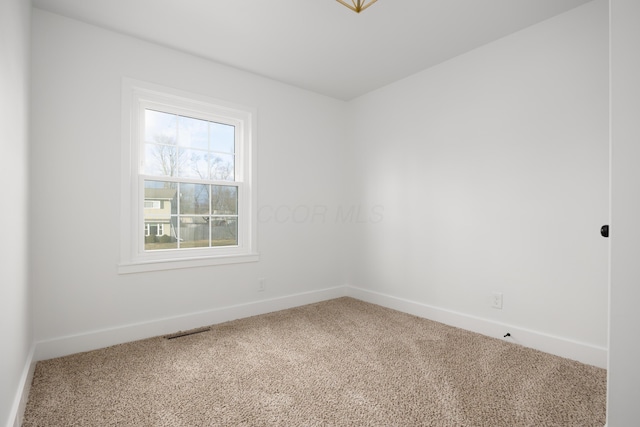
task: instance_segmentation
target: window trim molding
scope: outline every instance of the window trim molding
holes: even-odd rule
[[[121,161],[120,260],[118,267],[118,274],[251,262],[259,261],[257,247],[257,166],[256,156],[257,112],[255,108],[239,105],[197,94],[125,77],[122,81],[122,110]],[[238,246],[144,252],[144,224],[139,219],[143,216],[144,204],[139,202],[144,199],[139,177],[144,176],[139,170],[141,159],[140,148],[140,106],[150,101],[157,103],[166,103],[171,109],[184,108],[198,114],[213,114],[243,122],[241,141],[236,150],[242,163],[241,174],[237,183],[244,211],[243,217],[238,224]]]

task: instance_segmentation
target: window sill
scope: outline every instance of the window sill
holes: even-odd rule
[[[189,268],[244,263],[255,262],[259,262],[259,254],[253,253],[254,254],[235,255],[211,257],[192,258],[169,260],[148,261],[140,262],[122,263],[118,265],[118,274],[124,274],[139,273],[166,270]]]

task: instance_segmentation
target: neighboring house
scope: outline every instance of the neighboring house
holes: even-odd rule
[[[161,236],[166,235],[175,237],[175,232],[172,228],[171,221],[172,207],[176,202],[176,197],[177,193],[176,189],[166,188],[145,188],[144,212],[145,236]]]

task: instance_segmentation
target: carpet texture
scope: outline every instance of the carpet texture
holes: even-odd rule
[[[32,426],[461,426],[475,427],[556,426],[604,426],[605,419],[607,371],[350,298],[338,299],[216,325],[210,331],[171,340],[159,337],[37,363],[23,426]]]

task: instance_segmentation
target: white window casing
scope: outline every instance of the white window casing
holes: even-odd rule
[[[258,261],[257,241],[256,144],[256,110],[203,96],[136,80],[124,78],[122,86],[121,219],[121,251],[118,269],[120,274],[171,269]],[[210,175],[202,179],[191,177],[155,175],[144,169],[145,146],[145,114],[147,110],[158,111],[188,119],[193,119],[233,126],[235,130],[235,152],[229,156],[234,159],[232,180],[219,181]],[[209,230],[209,247],[197,247],[154,250],[145,249],[145,237],[150,236],[150,225],[157,225],[157,236],[175,234],[174,227],[167,222],[159,223],[152,220],[153,215],[162,215],[165,206],[170,206],[169,201],[145,200],[145,179],[147,183],[154,181],[168,181],[175,186],[194,185],[209,186],[210,192],[215,188],[236,188],[237,212],[228,219],[237,220],[236,244],[213,246],[211,234]],[[210,194],[208,221],[219,216],[213,212]],[[180,215],[173,215],[173,219],[179,228]],[[192,219],[185,214],[182,219],[187,223]],[[210,159],[213,153],[210,148],[205,154]],[[145,223],[145,210],[149,216]]]

